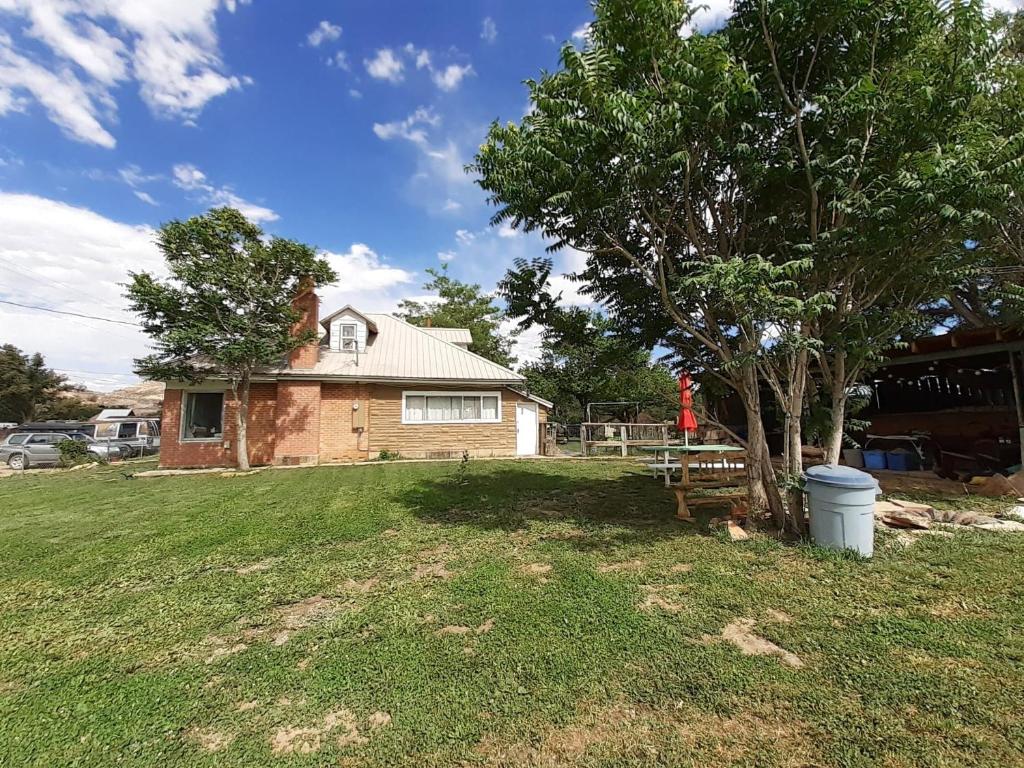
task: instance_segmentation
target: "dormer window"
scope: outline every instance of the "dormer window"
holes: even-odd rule
[[[340,325],[341,336],[340,334],[340,349],[343,351],[357,351],[357,324],[344,323]]]

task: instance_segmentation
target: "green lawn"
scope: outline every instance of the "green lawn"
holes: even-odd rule
[[[267,765],[1011,766],[1024,762],[1024,536],[966,531],[952,536],[924,536],[907,549],[892,535],[881,539],[874,560],[862,562],[759,537],[738,544],[674,521],[671,495],[633,462],[559,462],[471,462],[463,474],[452,464],[412,464],[269,471],[246,477],[197,476],[126,480],[117,469],[0,478],[0,765],[262,766]],[[721,633],[753,634],[782,648],[772,655],[745,655]]]

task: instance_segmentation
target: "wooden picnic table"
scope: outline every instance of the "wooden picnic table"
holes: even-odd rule
[[[716,444],[693,444],[689,445],[674,445],[640,446],[641,451],[654,453],[656,458],[655,463],[650,465],[657,474],[658,469],[663,469],[666,487],[671,487],[671,472],[677,466],[670,461],[673,454],[680,456],[679,466],[682,473],[682,482],[674,488],[677,499],[677,517],[689,521],[693,519],[689,512],[689,505],[740,501],[748,496],[749,490],[735,493],[696,497],[688,497],[688,491],[695,489],[741,488],[747,485],[744,470],[744,477],[739,477],[727,469],[719,474],[712,472],[710,476],[701,477],[691,480],[690,473],[690,459],[691,455],[708,454],[718,455],[724,458],[729,454],[742,453],[743,449],[735,446]],[[663,455],[664,459],[659,462],[658,458]]]

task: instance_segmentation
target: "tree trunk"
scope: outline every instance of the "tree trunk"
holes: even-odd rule
[[[843,430],[845,419],[845,411],[847,398],[845,352],[835,352],[830,396],[831,400],[831,414],[830,433],[826,441],[824,458],[825,462],[831,464],[838,463],[843,443]]]
[[[249,401],[250,379],[249,373],[245,372],[241,377],[235,390],[237,404],[236,413],[236,441],[238,470],[248,471],[250,467],[247,449],[247,422]]]
[[[802,349],[797,352],[791,369],[786,391],[787,401],[783,406],[788,417],[786,427],[787,462],[785,468],[788,483],[787,502],[789,520],[792,530],[798,533],[803,532],[803,493],[798,484],[802,471],[802,420],[806,386],[808,361],[808,350]]]
[[[769,511],[775,525],[781,529],[785,521],[785,513],[771,461],[761,414],[760,399],[756,370],[751,366],[744,372],[742,385],[737,390],[744,404],[747,423],[747,458],[746,463],[752,511]]]

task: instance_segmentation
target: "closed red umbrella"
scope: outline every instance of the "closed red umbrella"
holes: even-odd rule
[[[677,422],[677,428],[684,433],[684,437],[688,444],[688,439],[689,433],[697,431],[698,425],[693,409],[692,382],[689,374],[684,372],[679,378],[680,396],[680,410]]]

